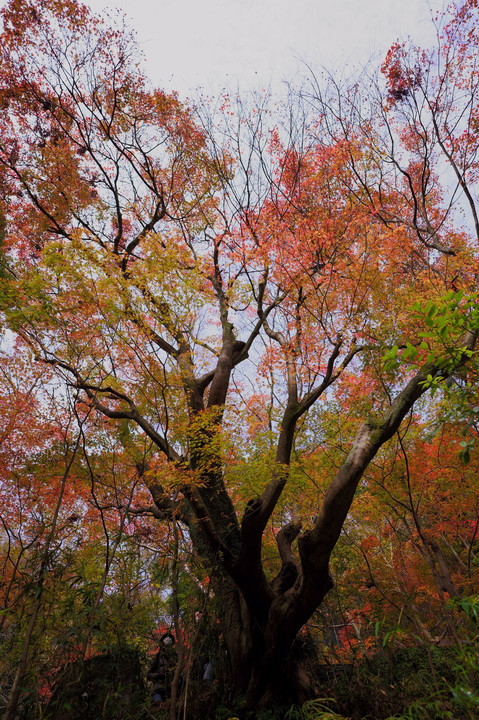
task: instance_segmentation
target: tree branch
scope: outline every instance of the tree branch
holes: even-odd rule
[[[281,570],[271,583],[271,587],[276,594],[282,593],[294,585],[300,570],[300,565],[298,560],[292,552],[292,543],[299,535],[301,528],[301,522],[290,523],[283,527],[277,534],[276,539],[278,549],[282,562]]]
[[[359,428],[349,454],[328,488],[314,527],[299,538],[299,547],[304,579],[303,590],[304,594],[314,593],[315,578],[319,572],[324,572],[327,568],[331,553],[339,537],[343,525],[350,508],[355,492],[365,470],[384,443],[391,439],[397,431],[402,421],[411,410],[417,400],[429,390],[428,376],[437,377],[448,377],[465,364],[470,358],[470,351],[474,349],[476,336],[469,332],[463,345],[463,350],[453,369],[447,372],[440,361],[424,365],[409,382],[402,392],[398,394],[380,423],[364,422]]]

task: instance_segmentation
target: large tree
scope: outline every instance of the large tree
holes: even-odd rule
[[[152,495],[151,507],[130,509],[183,525],[212,582],[236,693],[245,693],[249,707],[315,694],[314,680],[300,663],[304,656],[298,634],[333,585],[328,564],[364,471],[423,395],[468,364],[474,349],[477,315],[469,297],[477,276],[477,218],[473,187],[477,179],[478,105],[476,2],[468,2],[448,20],[439,47],[430,54],[398,45],[391,49],[379,80],[345,90],[331,82],[326,91],[319,81],[274,121],[264,98],[249,109],[227,98],[209,116],[150,86],[140,68],[134,39],[124,28],[114,29],[73,0],[12,0],[4,9],[0,56],[0,180],[2,187],[2,306],[10,329],[79,396],[78,412],[104,415],[135,460],[137,472]],[[366,386],[355,430],[345,418],[342,431],[348,446],[324,493],[318,491],[313,517],[300,518],[293,497],[285,502],[293,453],[300,453],[311,408],[318,407],[314,425],[329,402],[340,412],[341,393],[353,380]],[[277,528],[278,572],[265,568],[262,547],[272,521]],[[414,308],[429,301],[436,317],[456,313],[447,333]],[[472,220],[463,226],[454,211],[460,194]],[[263,444],[250,441],[254,430],[264,436]],[[404,347],[405,363],[396,362]]]

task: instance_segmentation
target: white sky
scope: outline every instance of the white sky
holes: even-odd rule
[[[434,41],[435,31],[430,21],[430,6],[435,10],[443,8],[444,0],[83,0],[95,10],[113,6],[125,12],[145,52],[150,76],[155,84],[167,90],[175,89],[183,96],[200,86],[216,92],[225,86],[231,89],[264,86],[286,79],[292,80],[301,67],[300,57],[316,66],[324,65],[331,69],[341,69],[347,64],[364,64],[374,53],[384,54],[395,39],[411,37],[419,44],[427,45]]]

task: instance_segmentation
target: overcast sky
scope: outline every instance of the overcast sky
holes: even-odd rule
[[[301,58],[317,66],[324,65],[330,69],[342,68],[347,64],[364,64],[374,53],[384,53],[397,37],[411,37],[420,44],[431,44],[436,33],[430,21],[430,8],[437,10],[443,7],[443,0],[85,0],[95,10],[116,6],[125,12],[131,25],[137,32],[142,47],[147,57],[149,71],[152,81],[168,90],[175,89],[184,95],[201,86],[207,90],[220,90],[224,85],[231,89],[274,84],[284,79],[291,80],[301,67]]]

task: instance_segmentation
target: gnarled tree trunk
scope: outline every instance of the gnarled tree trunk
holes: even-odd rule
[[[427,377],[436,375],[440,369],[433,364],[428,364],[419,370],[393,402],[380,422],[361,424],[348,455],[327,489],[322,506],[311,529],[301,533],[301,523],[288,523],[277,535],[278,552],[282,563],[280,572],[271,582],[266,579],[263,568],[261,548],[263,532],[287,479],[292,434],[298,417],[307,409],[307,403],[291,400],[286,416],[278,446],[278,463],[272,480],[261,496],[250,501],[239,524],[224,486],[219,461],[216,474],[210,471],[201,486],[187,490],[191,516],[192,537],[203,560],[216,566],[214,591],[222,608],[220,621],[230,660],[233,685],[238,696],[246,692],[247,707],[254,708],[281,702],[302,702],[317,692],[311,667],[311,652],[301,640],[300,632],[333,585],[329,570],[329,562],[363,473],[382,445],[394,436],[403,420],[419,397],[428,390]],[[467,347],[472,348],[476,339],[468,335]],[[297,540],[298,554],[292,549]],[[466,351],[461,361],[468,359]],[[203,456],[209,451],[205,446]]]

